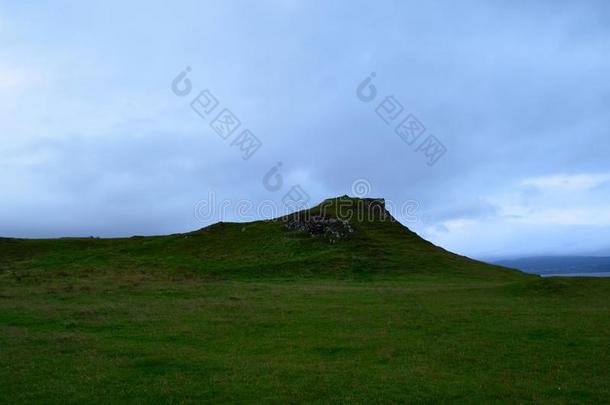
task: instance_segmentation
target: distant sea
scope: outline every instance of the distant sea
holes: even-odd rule
[[[551,273],[539,274],[543,277],[610,277],[610,272],[601,272],[593,273],[584,272],[580,273]]]
[[[492,260],[491,263],[517,269],[529,273],[538,274],[544,277],[610,277],[610,257],[572,256],[547,256],[543,257],[532,257],[504,260]]]

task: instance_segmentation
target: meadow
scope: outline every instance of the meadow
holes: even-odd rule
[[[435,247],[397,223],[354,223],[354,237],[335,243],[286,230],[281,220],[241,224],[220,224],[192,233],[158,237],[111,239],[0,240],[0,403],[315,403],[480,402],[607,403],[610,397],[610,279],[543,278],[477,262]]]

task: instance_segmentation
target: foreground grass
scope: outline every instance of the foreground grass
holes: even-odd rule
[[[610,398],[610,280],[562,279],[477,280],[454,276],[438,277],[424,274],[357,276],[339,279],[329,277],[241,278],[222,279],[187,273],[168,273],[142,270],[97,272],[27,277],[23,273],[7,271],[0,273],[0,398],[1,402],[90,403],[276,402],[341,402],[372,403],[413,401],[500,402],[608,402]]]

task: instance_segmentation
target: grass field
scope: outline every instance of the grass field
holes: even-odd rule
[[[7,403],[208,403],[212,402],[273,403],[503,402],[606,403],[610,401],[610,279],[543,279],[475,262],[438,249],[396,223],[355,223],[354,238],[334,243],[287,231],[280,220],[246,224],[220,224],[195,233],[151,238],[114,239],[0,240],[0,401]]]

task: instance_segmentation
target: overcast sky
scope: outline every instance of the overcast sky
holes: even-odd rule
[[[477,257],[610,252],[610,3],[603,1],[429,1],[332,1],[292,0],[160,2],[149,1],[108,1],[0,2],[0,235],[13,237],[116,236],[160,234],[189,231],[217,221],[258,219],[285,210],[282,200],[296,185],[309,196],[308,206],[341,194],[385,197],[396,208],[395,215],[422,236],[450,250]],[[238,129],[213,130],[213,120],[227,107],[241,123]],[[205,90],[219,103],[214,110],[198,115],[190,105]],[[394,130],[411,113],[426,129],[402,138]],[[262,143],[258,150],[241,143],[251,133]],[[172,81],[188,67],[189,86],[180,80],[172,91]],[[372,72],[376,76],[356,90]],[[431,141],[443,144],[430,150]]]

